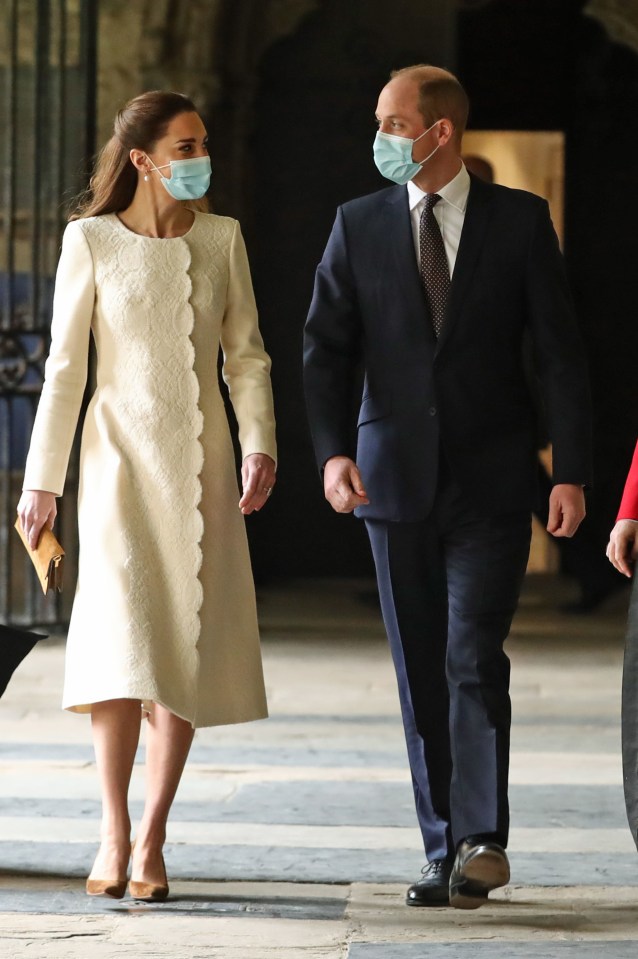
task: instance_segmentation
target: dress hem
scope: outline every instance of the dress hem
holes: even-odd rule
[[[267,706],[262,709],[258,709],[250,715],[243,715],[239,717],[226,714],[213,720],[194,723],[191,717],[185,716],[172,708],[167,704],[158,700],[132,695],[123,695],[97,699],[90,703],[67,705],[63,705],[63,710],[79,714],[91,714],[93,706],[99,703],[122,699],[133,700],[139,702],[144,714],[148,717],[150,705],[160,705],[179,718],[190,724],[193,729],[198,729],[218,726],[237,725],[269,718]]]

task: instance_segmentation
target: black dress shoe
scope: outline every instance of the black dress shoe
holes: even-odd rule
[[[495,842],[468,837],[459,844],[449,883],[449,902],[453,907],[461,909],[475,909],[487,902],[489,892],[493,889],[506,885],[510,878],[509,862],[504,849]]]
[[[406,904],[412,906],[436,906],[449,905],[449,884],[452,867],[452,861],[448,859],[435,859],[422,869],[422,878],[409,888],[406,895]]]

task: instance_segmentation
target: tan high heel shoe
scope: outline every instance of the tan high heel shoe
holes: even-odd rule
[[[104,896],[118,899],[122,899],[125,895],[127,883],[127,879],[121,880],[100,880],[87,878],[86,883],[86,893],[90,896]]]
[[[87,878],[86,883],[86,894],[90,896],[104,896],[117,899],[122,899],[125,894],[128,880],[126,876],[125,879],[107,880]]]
[[[168,897],[169,891],[164,858],[162,854],[162,866],[164,874],[164,883],[158,884],[129,880],[129,891],[132,898],[144,901],[164,901]],[[133,854],[135,843],[133,843],[131,852]]]

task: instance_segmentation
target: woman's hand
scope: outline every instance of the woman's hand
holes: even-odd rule
[[[239,508],[244,515],[248,515],[254,511],[258,511],[263,507],[271,493],[276,481],[276,465],[272,458],[266,454],[256,453],[246,456],[243,462],[241,471],[243,495],[239,503]]]
[[[609,560],[618,571],[630,578],[632,574],[638,552],[638,521],[629,519],[622,519],[617,522],[610,535],[610,540],[606,550],[606,554]]]
[[[24,532],[32,549],[36,549],[42,528],[46,525],[52,530],[57,515],[56,496],[52,492],[37,490],[25,490],[22,494],[17,509]]]

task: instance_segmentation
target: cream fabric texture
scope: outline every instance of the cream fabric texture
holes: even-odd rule
[[[77,220],[66,227],[55,287],[51,348],[26,467],[24,488],[47,490],[61,496],[86,381],[89,338],[93,333],[97,351],[96,388],[87,411],[81,441],[79,500],[80,570],[68,636],[63,707],[86,713],[94,702],[128,697],[161,704],[196,727],[247,721],[267,716],[252,575],[243,516],[237,508],[239,494],[232,441],[217,374],[219,350],[223,352],[223,373],[238,424],[242,456],[261,451],[276,459],[270,364],[259,331],[246,253],[238,223],[230,218],[197,213],[191,230],[181,238],[159,239],[135,235],[113,214]]]

